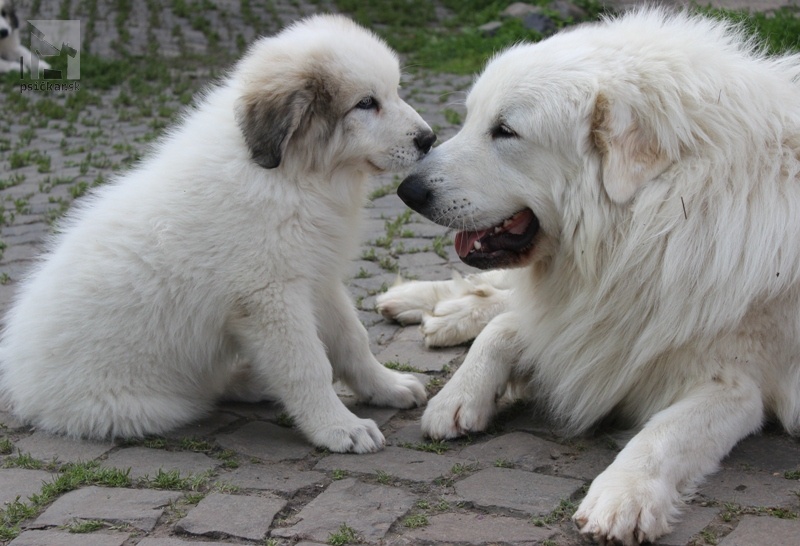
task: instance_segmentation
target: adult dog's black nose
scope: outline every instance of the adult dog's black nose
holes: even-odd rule
[[[424,215],[432,193],[427,186],[424,178],[418,175],[412,174],[405,179],[400,185],[397,190],[397,194],[408,207]]]
[[[417,134],[414,139],[414,143],[418,149],[424,153],[428,153],[437,138],[434,132],[430,130],[426,130]]]
[[[9,33],[8,29],[2,28],[4,29],[0,29],[0,39],[6,38],[9,34]]]

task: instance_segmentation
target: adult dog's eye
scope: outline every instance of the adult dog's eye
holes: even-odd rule
[[[491,129],[491,137],[494,139],[501,139],[516,138],[518,135],[505,124],[499,124]]]
[[[378,104],[377,100],[370,96],[362,99],[357,103],[356,108],[361,109],[367,110],[372,109],[378,109]]]

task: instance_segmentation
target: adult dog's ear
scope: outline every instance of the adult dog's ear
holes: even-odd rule
[[[286,88],[286,83],[277,78],[270,83],[275,85],[266,85],[245,93],[239,100],[236,111],[237,120],[254,161],[264,168],[271,169],[279,166],[291,141],[313,132],[313,127],[318,127],[319,138],[324,138],[333,130],[332,94],[321,77],[310,77],[295,88]]]
[[[663,173],[672,161],[655,132],[630,106],[619,102],[612,102],[602,94],[597,97],[593,114],[591,132],[592,140],[602,156],[602,172],[603,184],[609,197],[617,203],[624,203],[630,200],[641,186]]]

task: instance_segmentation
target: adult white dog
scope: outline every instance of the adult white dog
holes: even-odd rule
[[[0,0],[0,73],[4,73],[22,69],[26,71],[30,70],[32,66],[32,53],[21,44],[19,19],[13,4],[10,0]],[[38,65],[41,69],[51,68],[48,63],[39,58]]]
[[[370,452],[380,449],[385,441],[375,422],[353,416],[336,395],[331,382],[338,376],[368,403],[406,408],[425,402],[425,389],[415,377],[386,369],[369,352],[368,337],[341,282],[359,241],[359,221],[370,174],[409,167],[429,150],[435,137],[425,122],[398,96],[399,72],[397,57],[380,39],[342,16],[318,16],[299,22],[277,35],[257,41],[228,77],[201,100],[138,167],[85,200],[62,227],[48,254],[21,288],[0,343],[0,382],[17,415],[42,429],[73,436],[128,437],[161,432],[204,415],[219,396],[232,391],[278,398],[311,442],[334,451]]]
[[[458,343],[480,332],[463,365],[429,405],[422,419],[423,432],[434,438],[450,438],[486,427],[508,382],[523,379],[531,395],[547,405],[569,434],[582,433],[605,418],[642,429],[595,481],[573,518],[583,532],[601,542],[640,543],[667,534],[686,496],[742,438],[758,430],[766,416],[776,417],[791,434],[800,431],[800,57],[765,58],[728,24],[696,16],[643,9],[615,19],[566,31],[538,44],[516,46],[491,61],[468,96],[466,122],[460,133],[422,160],[397,191],[407,204],[436,222],[462,230],[454,241],[463,262],[483,268],[522,267],[449,282],[409,283],[393,289],[378,302],[383,314],[406,321],[421,320],[428,344]]]

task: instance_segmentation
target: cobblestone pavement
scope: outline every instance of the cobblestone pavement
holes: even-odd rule
[[[624,439],[607,432],[567,441],[521,404],[509,404],[488,433],[448,443],[433,443],[420,436],[420,410],[401,411],[357,405],[345,388],[339,392],[356,414],[376,420],[387,438],[386,450],[368,455],[330,454],[308,445],[275,404],[223,403],[212,416],[161,437],[132,442],[76,442],[29,429],[0,407],[0,519],[21,521],[21,535],[0,545],[104,545],[181,546],[200,544],[437,544],[583,544],[568,518],[589,482],[612,460]],[[0,262],[0,308],[6,309],[20,279],[50,231],[50,220],[95,181],[107,179],[142,153],[152,136],[184,101],[179,88],[145,111],[116,86],[92,90],[92,98],[78,116],[54,115],[42,123],[17,113],[0,117],[0,176],[4,208],[2,238],[5,251]],[[397,177],[377,178],[367,214],[362,257],[354,262],[349,286],[379,361],[393,366],[410,366],[434,393],[462,361],[467,349],[425,350],[418,330],[387,323],[373,311],[375,295],[393,283],[398,273],[418,279],[445,279],[454,270],[466,271],[453,252],[450,233],[406,210],[394,193]],[[659,545],[796,545],[800,542],[800,442],[769,426],[763,433],[741,442],[689,504],[682,521]],[[72,18],[91,18],[84,10],[93,8],[98,14],[86,42],[93,52],[113,58],[121,43],[130,50],[148,52],[154,39],[162,55],[177,56],[219,48],[237,51],[246,40],[327,5],[301,2],[220,2],[206,13],[217,35],[211,35],[188,17],[180,17],[159,2],[133,2],[122,23],[111,16],[122,2],[39,3],[38,18],[57,18],[65,3]],[[445,140],[454,134],[464,114],[462,101],[471,78],[415,72],[405,79],[404,94]],[[27,97],[24,108],[44,117],[48,96]],[[210,66],[189,76],[203,82],[216,71]],[[60,97],[53,102],[69,109],[69,98]]]

